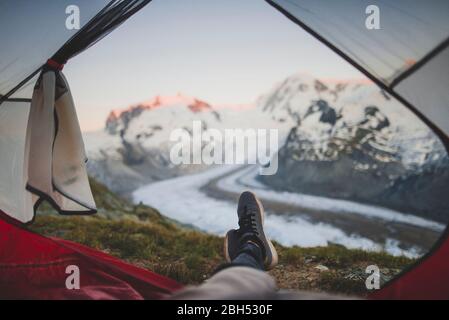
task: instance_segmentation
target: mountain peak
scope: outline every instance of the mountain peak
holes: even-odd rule
[[[114,109],[109,114],[106,121],[106,129],[110,132],[116,132],[120,122],[127,124],[132,119],[138,117],[141,113],[145,111],[163,107],[174,106],[187,107],[190,111],[196,113],[211,110],[213,109],[210,104],[197,98],[185,95],[181,93],[177,93],[176,95],[158,95],[146,101],[136,104],[135,104],[123,109]]]
[[[150,99],[128,107],[123,109],[116,109],[111,111],[109,117],[113,119],[119,118],[122,114],[131,112],[136,109],[145,110],[152,109],[157,107],[173,105],[181,105],[192,106],[195,110],[202,107],[211,108],[210,104],[202,100],[190,96],[184,95],[182,93],[178,93],[175,95],[170,96],[158,95]]]

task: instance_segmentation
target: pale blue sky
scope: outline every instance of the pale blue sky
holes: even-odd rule
[[[271,89],[275,83],[296,72],[304,72],[326,78],[357,78],[361,76],[354,68],[262,0],[154,0],[150,4],[103,40],[73,59],[66,65],[64,72],[69,80],[76,103],[82,130],[92,130],[102,128],[107,115],[111,109],[122,108],[158,95],[173,95],[179,92],[203,99],[213,104],[252,103],[259,95]]]

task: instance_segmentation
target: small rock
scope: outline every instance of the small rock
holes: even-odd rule
[[[304,263],[308,264],[309,263],[313,262],[317,259],[316,258],[315,256],[306,256],[304,259]]]
[[[356,272],[352,272],[354,273],[350,273],[344,276],[344,279],[352,280],[357,281],[362,281],[366,278],[363,277],[366,275]]]
[[[323,272],[324,271],[329,271],[329,268],[325,266],[320,264],[320,265],[315,266],[315,269],[319,269],[318,270]]]

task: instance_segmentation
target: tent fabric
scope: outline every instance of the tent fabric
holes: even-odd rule
[[[418,0],[397,0],[393,1],[377,0],[344,0],[334,1],[312,0],[267,0],[287,12],[327,40],[331,44],[344,52],[348,57],[384,83],[388,85],[392,83],[405,71],[411,68],[435,48],[447,39],[449,35],[449,25],[447,18],[449,11],[449,2],[445,0],[422,1]],[[374,5],[379,9],[379,29],[370,29],[366,27],[366,20],[370,12],[367,8]]]
[[[34,233],[23,228],[4,213],[0,212],[0,299],[161,299],[183,287],[175,281],[147,270],[131,265],[107,254],[70,241],[54,238],[48,238]],[[80,289],[67,289],[66,282],[73,271],[70,266],[77,266],[79,271]]]
[[[53,60],[61,64],[64,64],[68,60],[87,48],[91,46],[111,32],[118,26],[150,2],[152,0],[113,0],[106,6],[73,37],[60,48],[51,58]]]
[[[22,222],[30,220],[33,214],[33,206],[37,199],[36,195],[33,197],[26,189],[27,177],[25,167],[25,149],[26,131],[30,107],[30,102],[12,101],[7,101],[0,105],[0,161],[1,165],[0,176],[0,209],[15,217]]]
[[[447,71],[447,48],[449,44],[449,2],[444,0],[435,0],[426,2],[415,0],[399,0],[394,3],[382,0],[372,1],[344,0],[338,1],[290,0],[265,0],[335,51],[368,77],[404,104],[434,130],[448,147],[447,138],[449,129],[446,119],[449,107],[449,93],[445,88],[449,86]],[[379,29],[370,29],[366,27],[366,8],[373,5],[379,7]],[[423,98],[432,95],[432,102]]]
[[[381,290],[375,291],[368,297],[371,299],[411,299],[422,299],[449,300],[449,241],[444,241],[442,245],[438,247],[436,251],[431,253],[428,258],[425,259],[409,271],[398,277],[394,280],[386,284]]]
[[[19,90],[33,78],[41,69],[49,58],[61,64],[93,45],[111,32],[122,23],[150,2],[152,0],[113,0],[106,2],[97,0],[79,4],[79,11],[80,15],[91,17],[89,21],[85,22],[82,27],[71,34],[66,26],[65,19],[67,18],[66,9],[74,4],[69,1],[58,1],[54,5],[55,1],[37,2],[32,6],[25,0],[21,0],[18,5],[12,4],[0,6],[0,22],[5,23],[11,22],[9,31],[0,31],[0,41],[9,45],[4,56],[2,52],[2,62],[0,62],[0,71],[2,78],[0,85],[0,104]],[[39,41],[35,47],[29,47],[29,53],[23,53],[23,46],[36,42],[35,35]],[[26,27],[20,26],[10,20],[19,18]],[[24,15],[33,15],[28,22],[20,19]],[[15,30],[20,38],[13,37],[10,30]],[[48,27],[47,32],[34,31],[43,29],[41,25]],[[56,50],[49,53],[49,48]],[[39,54],[38,48],[43,48]],[[47,21],[52,19],[52,23]],[[55,15],[58,19],[54,19]]]
[[[76,34],[79,30],[66,28],[66,19],[70,16],[65,12],[68,7],[75,4],[79,10],[80,28],[84,27],[98,12],[108,4],[111,0],[95,0],[83,1],[61,0],[41,0],[37,1],[23,0],[0,1],[0,20],[3,27],[0,30],[0,45],[1,49],[0,70],[0,97],[5,95],[31,74],[36,72],[36,76],[40,69],[52,55],[60,49],[66,41]],[[21,95],[16,97],[31,98],[32,90],[37,76]]]
[[[448,90],[449,84],[449,48],[448,47],[439,53],[434,58],[430,60],[412,75],[401,81],[394,89],[398,93],[418,109],[424,115],[443,131],[447,135],[449,135],[449,108],[449,94]]]

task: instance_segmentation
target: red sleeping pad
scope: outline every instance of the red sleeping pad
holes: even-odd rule
[[[54,238],[45,237],[25,229],[0,212],[0,299],[159,299],[183,287],[173,280],[144,269],[129,264],[107,254],[70,241]],[[71,273],[66,274],[66,268],[71,265],[77,266],[79,270],[80,289],[67,289],[66,280]]]

